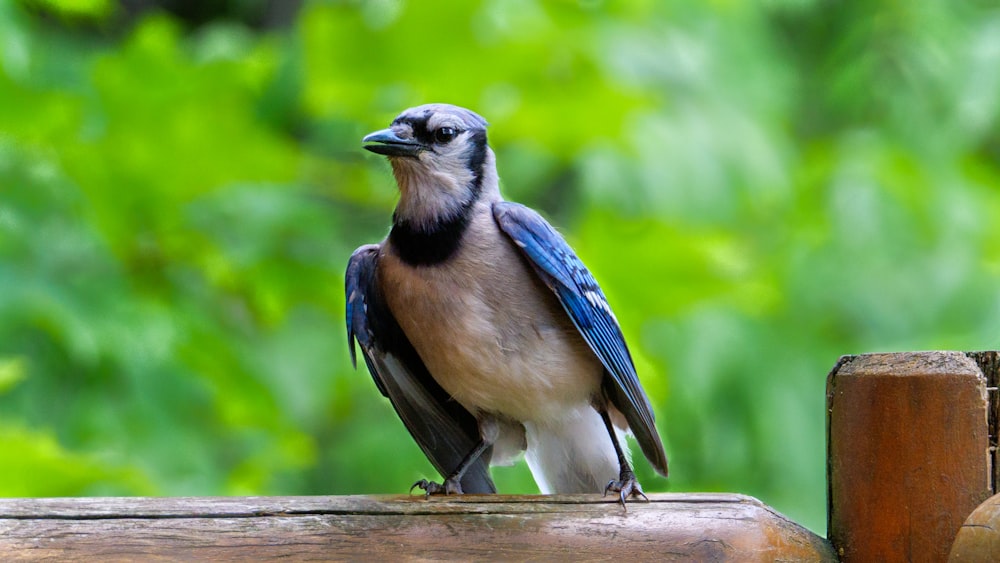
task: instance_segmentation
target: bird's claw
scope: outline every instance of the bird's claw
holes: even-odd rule
[[[640,485],[631,471],[622,471],[619,481],[611,480],[606,487],[604,493],[605,497],[609,491],[619,493],[619,502],[627,513],[626,499],[630,497],[641,497],[644,501],[649,502],[649,500],[642,490]]]
[[[459,495],[464,494],[460,484],[456,479],[448,478],[441,484],[423,479],[416,482],[410,487],[410,493],[412,493],[413,489],[418,488],[425,491],[425,498],[429,498],[432,495]]]

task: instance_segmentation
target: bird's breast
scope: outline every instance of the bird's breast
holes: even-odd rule
[[[438,265],[414,267],[404,264],[389,247],[379,262],[379,283],[394,316],[437,382],[452,396],[472,412],[495,412],[519,421],[543,421],[560,410],[587,404],[599,391],[603,369],[550,290],[539,278],[489,216],[473,222],[459,251],[447,261]]]

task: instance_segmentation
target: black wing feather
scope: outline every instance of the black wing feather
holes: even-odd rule
[[[610,401],[626,418],[647,459],[663,475],[667,475],[667,460],[654,421],[653,410],[636,374],[635,368],[620,328],[597,282],[562,237],[538,214],[525,206],[510,202],[498,202],[493,207],[494,216],[500,227],[522,251],[546,285],[552,289],[584,339],[605,367],[604,390]]]
[[[356,250],[350,260],[346,275],[346,314],[348,339],[352,360],[356,364],[354,341],[359,343],[368,368],[380,392],[389,399],[395,410],[416,442],[441,475],[447,477],[456,469],[465,456],[475,448],[481,439],[476,418],[451,398],[435,381],[385,304],[376,282],[376,268],[379,250],[378,245],[366,245]],[[465,493],[496,493],[488,468],[492,452],[490,448],[467,470],[460,482]]]

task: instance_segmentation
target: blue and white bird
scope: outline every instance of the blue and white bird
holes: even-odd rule
[[[389,235],[380,244],[364,245],[352,254],[346,276],[348,340],[355,365],[355,338],[377,386],[388,399],[421,449],[444,478],[443,484],[421,480],[414,484],[430,494],[496,493],[488,465],[512,463],[522,451],[542,493],[617,492],[623,505],[629,496],[645,497],[632,470],[623,434],[631,430],[655,471],[667,476],[667,459],[654,422],[653,410],[641,386],[620,327],[596,281],[561,236],[539,214],[524,206],[502,200],[493,152],[487,143],[486,120],[470,110],[446,104],[429,104],[405,110],[386,129],[364,136],[365,149],[388,157],[400,192]]]

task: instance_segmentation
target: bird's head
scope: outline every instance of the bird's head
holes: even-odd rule
[[[363,138],[364,149],[389,157],[401,196],[396,212],[397,218],[420,225],[454,216],[479,199],[485,190],[498,193],[494,156],[487,144],[486,121],[479,115],[467,109],[447,104],[427,104],[405,110],[393,120],[389,128],[374,132]]]

